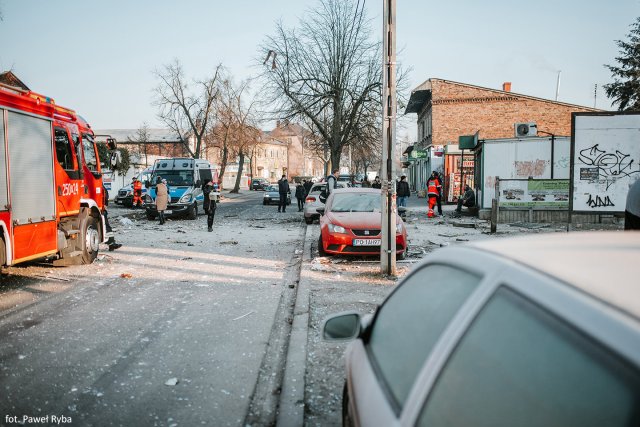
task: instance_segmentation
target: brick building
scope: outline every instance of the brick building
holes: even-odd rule
[[[465,135],[472,135],[477,132],[480,139],[510,138],[515,136],[514,123],[533,123],[539,135],[549,134],[568,137],[571,133],[571,112],[579,112],[600,111],[595,109],[511,92],[511,83],[504,83],[501,90],[482,87],[463,83],[433,78],[428,80],[413,90],[404,114],[417,113],[417,142],[406,150],[404,154],[410,154],[413,150],[425,152],[409,165],[409,180],[415,190],[424,189],[425,183],[432,170],[432,152],[444,153],[445,159],[435,169],[443,168],[446,186],[455,185],[449,178],[458,176],[458,168],[465,165],[472,170],[471,155],[460,160],[460,151],[458,147],[458,137]],[[464,174],[472,176],[473,172]]]

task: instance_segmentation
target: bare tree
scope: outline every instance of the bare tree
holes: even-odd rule
[[[247,80],[236,85],[230,77],[226,76],[219,81],[219,87],[215,105],[216,115],[216,125],[211,132],[212,143],[219,147],[221,164],[220,179],[222,180],[227,165],[230,158],[238,158],[239,162],[238,175],[232,192],[238,192],[240,184],[245,157],[253,152],[252,147],[258,143],[259,132],[255,126],[257,121],[255,115],[255,101],[251,100],[247,103],[246,99],[249,86]]]
[[[129,150],[134,154],[136,154],[141,159],[144,155],[144,160],[145,166],[149,167],[148,160],[148,144],[150,140],[150,135],[148,123],[144,122],[141,127],[137,129],[135,139],[128,137],[129,142],[137,143],[136,150]]]
[[[274,107],[280,118],[301,120],[308,123],[326,142],[333,166],[339,165],[343,149],[352,143],[368,128],[378,126],[379,121],[371,121],[372,117],[381,116],[381,105],[382,55],[379,42],[372,41],[370,35],[370,21],[366,18],[363,0],[320,0],[319,6],[302,19],[298,29],[288,29],[278,22],[275,35],[269,37],[260,49],[267,58],[266,63],[272,58],[272,66],[261,75],[266,82],[265,91],[269,104]]]
[[[376,139],[361,143],[355,144],[353,147],[352,160],[355,166],[356,172],[362,173],[366,176],[368,171],[373,169],[377,171],[381,168],[381,157],[382,151],[381,142],[381,138]]]
[[[194,80],[193,84],[200,92],[191,92],[180,63],[177,59],[170,64],[163,66],[162,70],[155,72],[156,77],[161,81],[155,91],[156,96],[155,103],[159,108],[158,117],[170,128],[178,134],[190,155],[195,158],[200,158],[204,135],[210,127],[213,119],[214,105],[218,89],[218,79],[222,66],[218,64],[212,76],[204,80]],[[192,148],[189,142],[191,137],[195,141]]]

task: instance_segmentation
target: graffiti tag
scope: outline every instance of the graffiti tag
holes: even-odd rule
[[[596,144],[591,147],[581,150],[578,159],[584,164],[597,167],[599,174],[608,177],[627,177],[640,172],[640,168],[633,169],[634,164],[634,160],[630,158],[630,154],[625,154],[617,150],[613,153],[604,151],[599,148],[599,144]]]
[[[568,157],[564,156],[556,161],[555,162],[555,167],[562,169],[567,169],[569,166],[570,159]]]
[[[594,199],[590,193],[587,201],[587,205],[592,208],[604,207],[608,207],[615,206],[613,202],[610,200],[609,196],[605,196],[604,199],[597,195]]]
[[[514,161],[515,165],[516,171],[517,176],[528,177],[533,177],[542,176],[544,173],[546,165],[545,166],[546,161],[540,159],[533,161]]]

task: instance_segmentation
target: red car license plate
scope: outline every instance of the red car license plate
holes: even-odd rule
[[[353,239],[353,246],[380,246],[381,244],[381,239]]]

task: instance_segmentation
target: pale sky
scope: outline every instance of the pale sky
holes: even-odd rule
[[[258,47],[268,34],[272,34],[277,19],[292,27],[304,11],[317,4],[315,0],[237,0],[224,2],[217,0],[0,0],[0,9],[3,19],[0,23],[0,70],[11,70],[34,91],[53,98],[59,104],[77,111],[96,129],[121,128],[138,129],[145,121],[152,127],[160,127],[152,101],[152,92],[157,83],[152,71],[178,58],[190,78],[203,78],[211,74],[216,64],[223,63],[238,80],[257,74],[253,65],[258,54]],[[598,85],[596,107],[604,109],[612,108],[601,87],[613,79],[603,64],[613,64],[618,52],[615,40],[626,39],[630,26],[640,14],[640,0],[438,0],[397,0],[397,43],[401,52],[397,61],[410,69],[411,90],[429,78],[439,78],[499,89],[506,80],[512,82],[512,92],[550,99],[555,99],[558,71],[562,70],[559,97],[560,101],[587,106],[594,106],[594,85]],[[382,33],[382,0],[366,0],[369,17],[373,18],[374,36]],[[415,139],[414,131],[409,129],[409,139]]]

